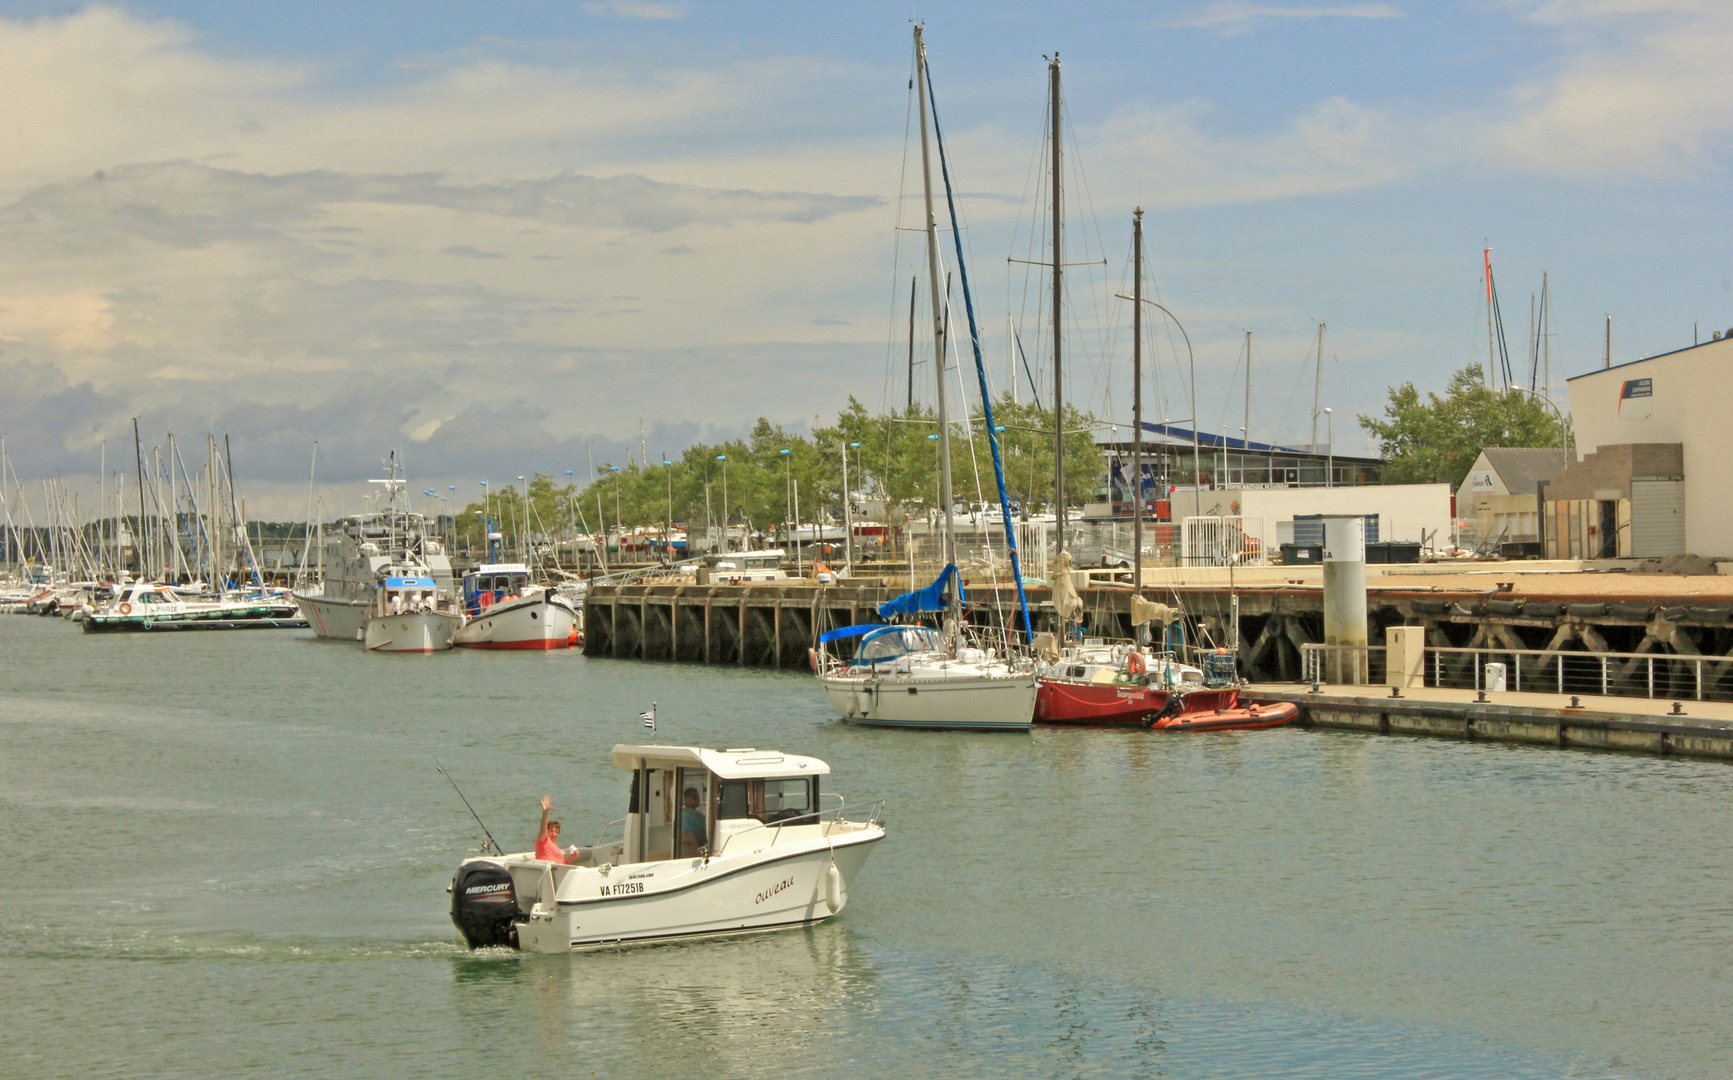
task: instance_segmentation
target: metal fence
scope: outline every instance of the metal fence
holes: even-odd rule
[[[1477,690],[1487,689],[1487,664],[1503,664],[1506,690],[1569,695],[1638,697],[1683,700],[1733,701],[1733,657],[1671,654],[1527,650],[1483,648],[1427,647],[1423,667],[1425,686]],[[1302,681],[1345,682],[1333,675],[1352,660],[1363,656],[1368,673],[1362,682],[1375,685],[1386,682],[1382,647],[1306,645],[1302,648]]]
[[[1379,685],[1386,681],[1386,649],[1382,646],[1355,646],[1308,644],[1301,647],[1302,681],[1346,685]]]
[[[1183,519],[1181,538],[1181,564],[1187,566],[1262,566],[1267,564],[1267,554],[1262,537],[1262,519],[1257,517],[1229,516],[1188,516]]]

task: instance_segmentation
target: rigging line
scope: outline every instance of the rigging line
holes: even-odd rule
[[[889,311],[886,339],[886,358],[880,405],[881,412],[888,410],[891,399],[892,373],[896,369],[897,349],[897,322],[900,311],[900,272],[903,252],[901,232],[908,198],[908,179],[910,148],[910,137],[914,115],[914,78],[916,61],[912,59],[905,108],[905,135],[902,153],[894,230],[896,234],[893,243],[893,272],[891,276]]]
[[[959,260],[958,271],[963,289],[965,308],[981,391],[986,433],[991,449],[1002,517],[1025,630],[1033,636],[1016,543],[1014,521],[1010,513],[997,434],[993,430],[991,397],[987,386],[984,362],[981,353],[980,340],[966,268],[962,261],[961,239],[953,230]],[[929,67],[925,73],[927,77],[928,100],[933,114],[935,139],[945,185],[947,205],[954,225],[957,219],[954,196],[942,134],[937,114],[936,100]],[[1010,636],[1008,627],[1006,638],[1009,646]]]

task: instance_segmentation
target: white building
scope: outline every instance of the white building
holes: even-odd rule
[[[1714,558],[1733,554],[1733,499],[1728,496],[1727,479],[1733,466],[1733,442],[1728,429],[1733,410],[1733,337],[1729,337],[1581,375],[1569,380],[1573,425],[1582,461],[1548,487],[1549,545],[1556,534],[1564,545],[1580,540],[1584,558],[1616,549],[1618,554],[1642,557],[1688,553]],[[1614,471],[1604,465],[1579,485],[1572,475],[1588,467],[1591,459],[1629,463]]]

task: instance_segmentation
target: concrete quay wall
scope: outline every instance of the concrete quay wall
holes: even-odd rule
[[[1733,761],[1733,707],[1712,703],[1690,702],[1686,714],[1670,713],[1671,703],[1641,699],[1580,698],[1585,708],[1562,707],[1556,695],[1500,694],[1497,701],[1478,702],[1470,691],[1416,690],[1401,698],[1390,698],[1387,688],[1324,687],[1316,694],[1302,687],[1275,687],[1263,685],[1247,689],[1246,699],[1261,702],[1289,701],[1301,705],[1301,722],[1312,726],[1395,735],[1425,736],[1560,747],[1693,756]]]

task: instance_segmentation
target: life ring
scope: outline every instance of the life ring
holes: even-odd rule
[[[132,610],[132,605],[128,602],[122,602],[118,609],[120,614],[125,615],[129,615]]]
[[[1128,675],[1139,676],[1145,674],[1146,669],[1145,660],[1142,654],[1134,651],[1128,654],[1126,659]]]
[[[820,666],[818,656],[815,649],[809,648],[808,653],[809,666],[814,672],[818,671]]]

